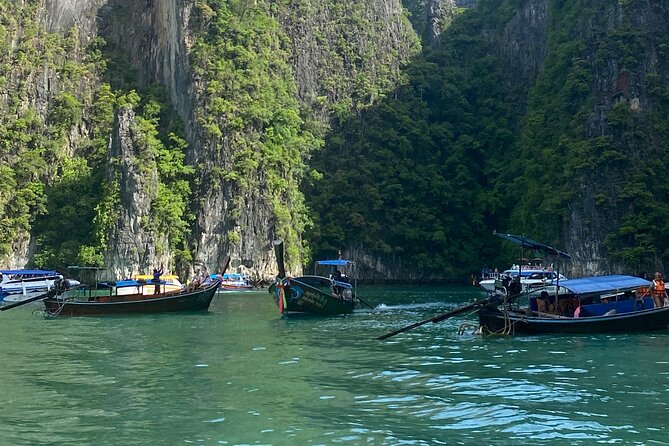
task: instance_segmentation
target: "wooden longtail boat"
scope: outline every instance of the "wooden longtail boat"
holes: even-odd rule
[[[583,334],[650,331],[664,329],[669,326],[669,307],[655,307],[653,300],[649,295],[650,281],[638,277],[626,275],[608,275],[587,277],[547,283],[543,288],[525,288],[511,299],[504,297],[514,293],[502,292],[502,297],[494,298],[478,308],[478,317],[481,331],[485,333],[504,334],[532,334],[555,333]],[[558,259],[571,259],[570,255],[544,244],[522,236],[496,233],[494,234],[519,245],[523,249],[540,251]],[[526,298],[526,306],[518,304]]]
[[[538,334],[551,333],[584,334],[651,331],[665,329],[669,326],[669,306],[654,307],[653,299],[648,296],[649,281],[634,276],[612,275],[572,279],[561,285],[567,291],[556,296],[545,295],[544,303],[540,297],[531,297],[526,307],[493,303],[481,307],[478,311],[479,322],[484,333],[519,334]],[[547,305],[551,310],[546,310]]]
[[[574,334],[625,333],[642,332],[666,329],[669,324],[669,307],[651,308],[640,311],[626,311],[608,315],[598,315],[587,317],[577,318],[565,316],[555,316],[537,315],[529,316],[522,312],[511,310],[507,311],[494,307],[487,307],[479,310],[479,320],[481,325],[488,332],[506,334],[544,334],[551,333]]]
[[[270,285],[269,291],[282,314],[295,313],[309,313],[326,316],[352,313],[357,304],[353,298],[347,299],[333,295],[332,288],[330,279],[318,276],[302,276],[295,278],[285,278]]]
[[[242,291],[253,290],[254,286],[249,281],[249,279],[246,275],[237,273],[226,273],[222,275],[218,274],[212,274],[210,278],[220,278],[221,280],[220,289],[226,291]]]
[[[49,297],[43,300],[45,307],[45,311],[48,316],[76,316],[122,314],[175,312],[190,311],[207,311],[219,285],[219,281],[215,280],[194,289],[188,288],[178,291],[148,295],[142,293],[132,294],[97,296],[91,296],[85,299],[75,298],[68,298],[66,294]]]
[[[436,323],[465,312],[477,312],[479,324],[475,332],[486,334],[586,334],[643,332],[669,328],[669,301],[656,308],[653,298],[649,297],[651,282],[642,278],[626,275],[610,275],[579,278],[548,284],[542,289],[522,289],[520,281],[515,281],[501,292],[488,293],[488,298],[467,304],[431,318],[417,322],[380,336],[376,339],[383,340],[429,323]],[[523,248],[538,251],[557,258],[570,259],[569,254],[522,236],[513,236],[509,234],[496,234],[519,245]],[[472,324],[466,323],[461,326],[460,332]]]
[[[355,286],[338,277],[338,279],[315,275],[307,275],[293,278],[286,276],[283,255],[283,241],[274,241],[275,251],[279,272],[275,281],[269,288],[270,293],[282,314],[301,313],[329,316],[352,313],[354,309],[358,307],[360,301],[356,296]],[[347,260],[339,259],[335,261],[321,261],[321,265],[335,266],[354,265],[354,263]]]

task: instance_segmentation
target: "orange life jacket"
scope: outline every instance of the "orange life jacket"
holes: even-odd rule
[[[653,292],[652,290],[653,295],[661,297],[662,296],[664,296],[665,290],[665,284],[663,280],[661,279],[655,279],[653,282],[654,286],[653,287]]]

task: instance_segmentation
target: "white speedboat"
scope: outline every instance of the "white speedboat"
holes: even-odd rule
[[[556,272],[550,267],[544,267],[540,265],[528,265],[514,265],[510,268],[500,273],[495,271],[484,274],[478,283],[487,292],[493,294],[504,295],[508,286],[512,280],[520,275],[520,281],[523,293],[541,293],[541,291],[546,291],[551,295],[555,295],[556,287],[559,282],[568,280],[565,276]]]
[[[24,269],[9,269],[7,270],[0,270],[0,302],[13,303],[22,301],[43,294],[52,289],[55,283],[64,277],[55,271]]]
[[[517,244],[521,247],[519,263],[500,273],[496,270],[492,272],[484,272],[478,283],[486,292],[492,295],[507,295],[509,286],[514,278],[519,278],[523,294],[538,295],[545,292],[551,295],[565,292],[558,284],[563,281],[567,281],[566,277],[559,273],[560,259],[567,260],[571,258],[569,254],[521,235],[505,234],[494,231],[494,235]],[[532,260],[533,264],[525,263],[524,254],[532,251],[541,252],[544,256]],[[549,257],[556,259],[559,266],[555,270],[552,265],[544,266],[543,261]]]

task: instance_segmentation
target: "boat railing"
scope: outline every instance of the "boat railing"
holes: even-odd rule
[[[489,280],[493,279],[498,280],[502,279],[503,273],[501,273],[497,271],[492,272],[490,271],[483,271],[481,275],[481,280]]]

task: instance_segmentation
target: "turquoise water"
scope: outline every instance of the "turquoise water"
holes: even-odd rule
[[[267,291],[217,294],[209,313],[115,317],[44,319],[32,304],[0,313],[4,341],[0,345],[0,445],[439,445],[590,445],[594,444],[669,445],[667,400],[669,396],[669,331],[640,335],[558,336],[482,338],[468,329],[458,335],[460,324],[476,320],[464,314],[437,324],[430,323],[380,342],[374,337],[449,310],[481,296],[471,288],[445,288],[361,289],[361,297],[380,309],[326,319],[314,317],[281,318]]]

